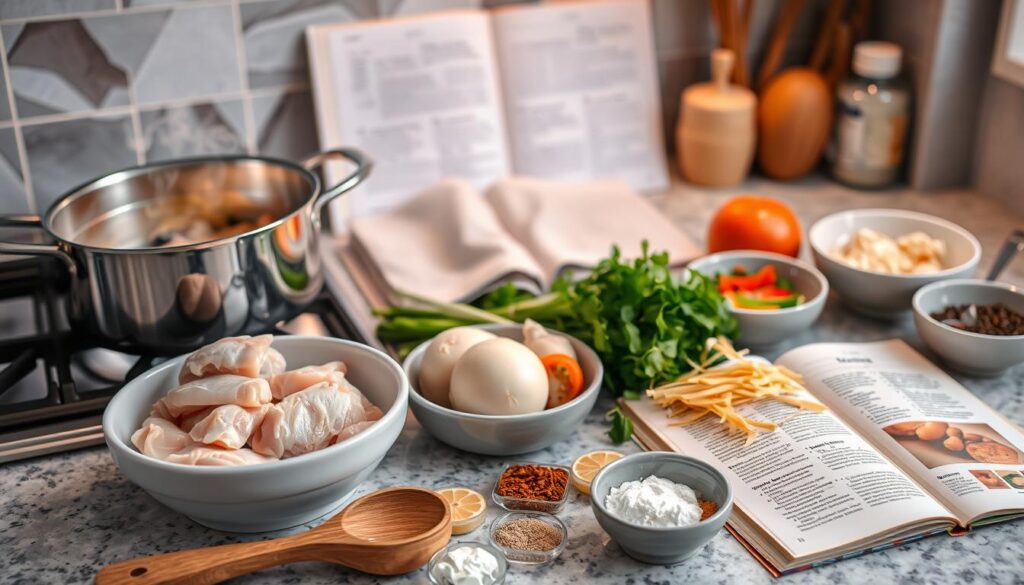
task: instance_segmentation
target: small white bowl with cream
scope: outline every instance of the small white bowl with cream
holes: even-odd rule
[[[645,563],[669,565],[684,561],[695,555],[722,529],[732,509],[733,497],[731,487],[722,473],[703,461],[679,454],[666,452],[652,452],[631,455],[615,461],[604,467],[593,480],[591,487],[591,505],[598,523],[630,557]],[[700,500],[712,502],[716,508],[707,518],[701,519]]]
[[[913,295],[922,286],[942,280],[970,277],[981,258],[981,246],[975,237],[964,228],[940,218],[918,212],[890,209],[861,209],[839,212],[820,219],[810,227],[809,237],[815,264],[827,278],[831,287],[850,308],[870,316],[886,318],[900,316],[910,309]]]
[[[504,554],[495,547],[487,543],[472,541],[453,542],[436,553],[427,566],[428,579],[432,585],[500,585],[504,583],[508,568],[508,563]]]

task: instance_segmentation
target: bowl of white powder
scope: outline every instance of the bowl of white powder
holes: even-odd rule
[[[627,456],[604,467],[593,480],[591,488],[591,505],[599,524],[628,555],[641,562],[667,565],[682,562],[693,556],[722,529],[732,508],[732,490],[726,478],[712,466],[695,458],[669,452],[652,452]]]

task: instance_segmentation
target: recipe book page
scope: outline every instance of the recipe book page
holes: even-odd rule
[[[679,452],[708,461],[726,476],[733,488],[736,505],[793,559],[827,558],[851,549],[856,543],[860,548],[880,539],[916,534],[955,524],[952,514],[831,413],[801,411],[790,405],[770,400],[753,401],[736,407],[738,415],[782,424],[776,432],[762,433],[748,446],[746,434],[738,433],[713,416],[687,426],[673,426],[665,411],[649,398],[624,403],[639,421]]]
[[[842,416],[853,428],[928,490],[958,516],[963,526],[986,517],[1024,512],[1024,433],[902,340],[891,340],[870,343],[828,343],[807,345],[787,352],[776,362],[802,374],[806,385],[822,402]]]
[[[321,147],[354,146],[368,152],[376,166],[363,186],[342,198],[342,208],[332,207],[334,219],[365,216],[393,207],[444,177],[458,176],[480,189],[511,172],[501,95],[498,82],[489,14],[482,11],[459,11],[386,21],[347,23],[312,27],[307,31]],[[328,183],[339,180],[345,172],[341,165],[329,164],[327,170]]]
[[[567,2],[536,6],[510,7],[496,10],[493,17],[495,42],[499,59],[513,165],[517,174],[546,178],[569,179],[619,179],[644,192],[668,187],[659,91],[649,5],[646,0],[597,0],[588,2]]]

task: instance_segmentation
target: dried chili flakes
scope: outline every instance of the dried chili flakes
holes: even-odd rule
[[[496,491],[498,495],[511,498],[551,501],[558,501],[562,499],[568,484],[568,473],[563,469],[533,464],[512,465],[505,470],[499,479]]]

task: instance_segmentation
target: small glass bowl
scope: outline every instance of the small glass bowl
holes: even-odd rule
[[[498,568],[493,585],[500,585],[504,583],[508,570],[508,562],[504,553],[501,548],[484,542],[474,541],[462,541],[451,543],[434,554],[427,566],[427,576],[432,585],[442,585],[446,583],[437,566],[447,557],[449,552],[458,548],[477,547],[485,550],[494,556],[498,563]]]
[[[522,511],[511,511],[503,514],[494,520],[489,527],[489,538],[492,545],[503,553],[509,563],[523,565],[542,565],[554,561],[566,548],[568,540],[568,531],[566,525],[556,516],[542,512]],[[505,547],[495,541],[495,533],[499,527],[508,522],[522,518],[533,518],[543,521],[558,530],[561,536],[561,541],[556,547],[548,551],[533,551]]]
[[[499,506],[509,511],[524,510],[543,512],[550,514],[555,514],[563,508],[568,499],[572,489],[571,480],[571,469],[561,465],[531,462],[511,462],[504,465],[492,490],[492,500]],[[503,496],[498,493],[498,488],[501,478],[509,468],[522,465],[532,465],[560,469],[566,471],[566,481],[562,498],[556,501],[519,498]]]

